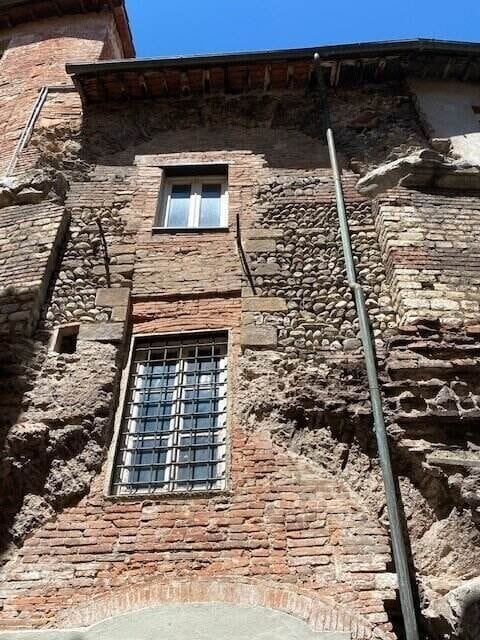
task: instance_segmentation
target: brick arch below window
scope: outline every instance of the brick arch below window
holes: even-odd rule
[[[85,627],[95,625],[103,621],[126,613],[160,605],[177,603],[218,603],[251,607],[260,607],[288,614],[307,623],[312,632],[346,632],[354,640],[393,640],[393,635],[373,625],[360,615],[351,613],[346,607],[337,605],[331,600],[307,590],[299,590],[292,587],[250,580],[206,579],[196,580],[173,580],[169,581],[149,580],[144,583],[127,585],[110,591],[108,595],[98,597],[82,605],[76,605],[70,609],[65,609],[57,615],[57,624],[61,627]]]

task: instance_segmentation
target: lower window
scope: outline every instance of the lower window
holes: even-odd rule
[[[223,489],[225,483],[227,375],[227,333],[200,334],[196,333],[172,337],[135,338],[112,484],[112,492],[117,495],[129,494]]]

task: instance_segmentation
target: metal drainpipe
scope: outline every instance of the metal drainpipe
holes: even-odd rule
[[[30,138],[39,115],[47,99],[49,92],[54,91],[61,92],[76,91],[75,87],[71,85],[53,85],[51,86],[43,86],[40,90],[31,112],[27,121],[18,140],[9,163],[4,173],[4,177],[10,176],[13,172],[20,155]]]
[[[357,281],[340,172],[337,157],[334,136],[331,124],[326,90],[320,65],[320,56],[315,52],[314,59],[314,67],[323,105],[323,120],[334,181],[336,202],[343,251],[347,274],[348,284],[354,295],[364,353],[371,402],[374,426],[384,486],[387,509],[390,526],[393,554],[397,573],[401,608],[407,640],[419,640],[412,590],[408,568],[406,547],[401,524],[385,424],[374,349],[371,334],[369,317],[365,302],[365,295],[361,286]]]

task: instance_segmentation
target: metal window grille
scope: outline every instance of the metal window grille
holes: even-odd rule
[[[187,334],[177,337],[156,337],[135,340],[112,486],[113,494],[127,494],[220,489],[224,487],[226,446],[227,333],[212,334]]]

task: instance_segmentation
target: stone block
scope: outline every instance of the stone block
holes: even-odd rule
[[[259,276],[268,275],[277,275],[280,271],[280,266],[276,263],[260,263],[254,266],[254,274]]]
[[[245,311],[261,311],[268,312],[287,311],[287,302],[283,298],[275,297],[260,297],[250,297],[242,299],[242,309]]]
[[[126,307],[113,307],[111,315],[111,321],[114,322],[124,322],[127,320],[128,316],[129,306],[124,306]]]
[[[466,327],[466,329],[467,335],[478,336],[480,335],[480,324],[475,324],[477,325],[470,325]]]
[[[245,232],[245,237],[249,239],[262,239],[283,238],[283,230],[274,228],[268,228],[266,229],[247,229]]]
[[[245,245],[245,249],[248,253],[267,252],[274,252],[276,249],[276,240],[267,238],[265,239],[250,239],[246,240]]]
[[[114,288],[103,288],[97,290],[95,304],[99,307],[124,307],[128,306],[130,295],[130,289],[125,287],[118,287]]]
[[[241,340],[241,345],[244,347],[269,347],[273,348],[277,346],[277,330],[275,327],[267,326],[252,326],[250,325],[242,329]]]
[[[431,301],[431,307],[433,310],[448,311],[454,311],[459,309],[459,303],[452,300],[441,298],[436,298]]]
[[[108,342],[119,342],[123,341],[125,324],[121,322],[104,322],[106,323],[86,324],[81,325],[79,332],[78,339],[85,341]]]
[[[242,314],[242,325],[244,326],[251,325],[255,325],[256,321],[256,314],[251,312],[245,312],[243,313]]]
[[[460,452],[464,455],[455,455],[448,452],[442,452],[440,451],[427,455],[427,463],[434,464],[441,466],[449,466],[473,468],[480,468],[480,458],[474,458],[466,452]]]

